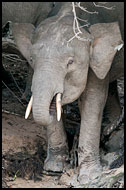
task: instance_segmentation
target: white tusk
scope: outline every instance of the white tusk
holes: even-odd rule
[[[56,96],[56,102],[57,116],[57,121],[60,121],[61,117],[61,93],[58,93]]]
[[[32,107],[33,100],[33,96],[31,96],[31,98],[27,107],[25,115],[25,119],[27,119],[29,117]]]
[[[116,50],[120,51],[120,50],[123,46],[124,44],[123,43],[121,44],[117,46],[116,46],[114,50]]]

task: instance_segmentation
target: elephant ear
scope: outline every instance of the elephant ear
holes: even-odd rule
[[[118,23],[116,22],[112,22],[114,23],[103,23],[92,25],[89,29],[94,38],[92,45],[91,43],[90,60],[90,66],[98,78],[103,79],[104,79],[108,72],[110,68],[114,57],[118,49],[119,51],[122,46],[123,46],[123,41],[122,43],[121,35]]]
[[[12,30],[12,33],[14,37],[14,39],[18,48],[19,48],[19,50],[22,54],[27,60],[32,67],[31,62],[31,51],[32,45],[31,41],[34,29],[35,29],[33,25],[29,23],[11,23],[11,26],[10,26]]]

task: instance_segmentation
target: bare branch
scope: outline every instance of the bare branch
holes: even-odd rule
[[[88,21],[80,18],[78,16],[77,18],[78,20],[88,23]]]
[[[24,63],[28,62],[26,60],[22,60],[18,55],[14,54],[6,53],[2,53],[2,58],[12,61],[16,63],[19,62]],[[19,86],[18,85],[12,73],[10,72],[12,71],[9,71],[12,78],[15,84],[19,91],[20,91],[21,95],[23,95],[23,93]],[[6,85],[5,83],[4,85]]]
[[[3,80],[2,82],[4,85],[13,95],[23,106],[24,108],[25,106],[23,103],[15,94],[4,82]]]
[[[72,2],[72,4],[73,10],[72,10],[74,17],[73,24],[73,28],[74,36],[67,41],[67,43],[68,43],[74,39],[75,38],[79,39],[77,40],[86,41],[91,41],[91,39],[87,38],[82,38],[78,35],[83,33],[82,32],[80,29],[81,28],[85,26],[88,26],[90,24],[86,21],[88,20],[84,20],[77,17],[75,7],[75,2]],[[79,26],[79,24],[78,20],[80,20],[85,22],[88,23],[82,26]]]
[[[96,7],[104,8],[109,10],[113,10],[115,7],[116,6],[108,7],[101,5],[99,5],[94,2],[93,3],[95,6]]]
[[[6,53],[2,53],[2,57],[11,61],[15,62],[19,61],[24,63],[28,62],[26,60],[22,60],[18,55],[14,54]]]
[[[88,27],[90,24],[89,23],[84,25],[83,25],[79,27],[79,29],[84,27]],[[76,27],[75,29],[77,29]]]
[[[73,28],[74,36],[67,41],[67,43],[68,43],[74,39],[75,38],[79,39],[77,40],[86,41],[92,41],[92,39],[86,38],[82,38],[78,35],[83,33],[82,32],[80,29],[84,27],[87,27],[91,24],[87,22],[89,21],[79,18],[78,16],[77,18],[75,7],[78,8],[79,8],[83,11],[89,14],[98,14],[98,12],[96,11],[92,12],[88,10],[87,9],[87,8],[81,6],[81,2],[72,2],[72,6],[73,8],[72,10],[74,18],[73,23]],[[103,4],[101,5],[94,3],[96,2],[92,2],[95,7],[106,8],[104,9],[112,10],[116,7],[113,7],[115,6],[109,7],[104,6],[104,4],[108,3],[106,2],[97,2]],[[82,21],[86,23],[85,25],[79,26],[79,24],[78,20]]]
[[[16,81],[12,73],[11,72],[10,70],[11,77],[13,78],[14,82],[21,94],[22,96],[23,94],[23,93]]]
[[[77,4],[76,2],[76,7],[77,7],[84,11],[85,12],[89,13],[90,14],[98,14],[98,12],[94,11],[95,12],[88,11],[87,8],[82,7],[80,4],[80,2],[78,2]]]
[[[73,1],[72,4],[73,8],[74,20],[74,31],[75,29],[75,25],[76,25],[79,33],[82,33],[79,28],[79,24],[77,18],[75,9],[75,5]],[[74,32],[75,34],[75,31]]]

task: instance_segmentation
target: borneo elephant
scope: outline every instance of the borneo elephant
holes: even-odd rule
[[[105,106],[108,94],[109,83],[115,80],[124,73],[118,73],[118,68],[120,68],[120,62],[113,62],[116,53],[123,45],[122,37],[120,29],[120,25],[118,22],[117,15],[112,21],[106,20],[106,15],[104,15],[100,22],[94,23],[87,30],[81,28],[82,33],[80,35],[81,40],[73,36],[75,35],[73,31],[73,20],[74,20],[71,3],[67,2],[65,5],[64,3],[57,14],[42,21],[36,29],[31,23],[12,23],[12,29],[15,41],[19,49],[32,67],[34,71],[31,90],[32,90],[32,96],[30,102],[32,105],[32,109],[34,120],[42,126],[47,126],[48,145],[47,156],[44,165],[45,170],[58,172],[62,172],[68,155],[68,148],[66,135],[61,117],[61,107],[66,104],[70,103],[79,98],[80,98],[80,103],[81,123],[79,141],[78,156],[79,174],[78,178],[81,184],[92,179],[101,174],[102,168],[100,162],[99,147],[102,116],[103,110]],[[28,107],[31,107],[30,103]]]

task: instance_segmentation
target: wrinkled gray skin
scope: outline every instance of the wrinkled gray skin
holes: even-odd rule
[[[123,29],[123,3],[115,3],[117,9],[112,11],[99,8],[100,14],[91,16],[90,14],[85,14],[91,24],[92,24],[89,29],[90,33],[83,29],[82,28],[83,33],[79,36],[86,38],[92,39],[92,41],[81,41],[76,38],[74,38],[71,42],[67,43],[70,38],[74,36],[73,29],[73,16],[71,3],[66,3],[55,16],[50,17],[45,20],[36,28],[31,24],[12,23],[12,28],[16,43],[22,53],[34,70],[32,82],[33,105],[32,110],[35,121],[42,125],[47,126],[48,145],[47,156],[44,166],[45,170],[58,172],[63,170],[68,153],[68,149],[66,136],[61,119],[58,123],[56,119],[56,113],[50,114],[49,111],[50,104],[53,98],[58,92],[62,93],[62,105],[64,105],[72,102],[80,97],[79,105],[81,116],[81,123],[78,154],[79,174],[78,179],[81,183],[85,183],[100,175],[102,168],[100,162],[99,147],[102,116],[108,94],[109,82],[113,82],[119,77],[123,75],[123,48],[119,53],[113,48],[122,43]],[[114,58],[116,51],[118,55],[116,55],[118,62]],[[85,7],[89,6],[90,7],[91,3],[86,3]],[[106,6],[111,6],[112,4],[107,3]],[[117,11],[119,7],[121,10]]]
[[[2,2],[2,25],[5,25],[8,21],[24,23],[31,23],[35,26],[37,26],[40,22],[46,18],[47,18],[48,14],[49,14],[53,7],[53,2],[44,2],[44,4],[41,2]]]

